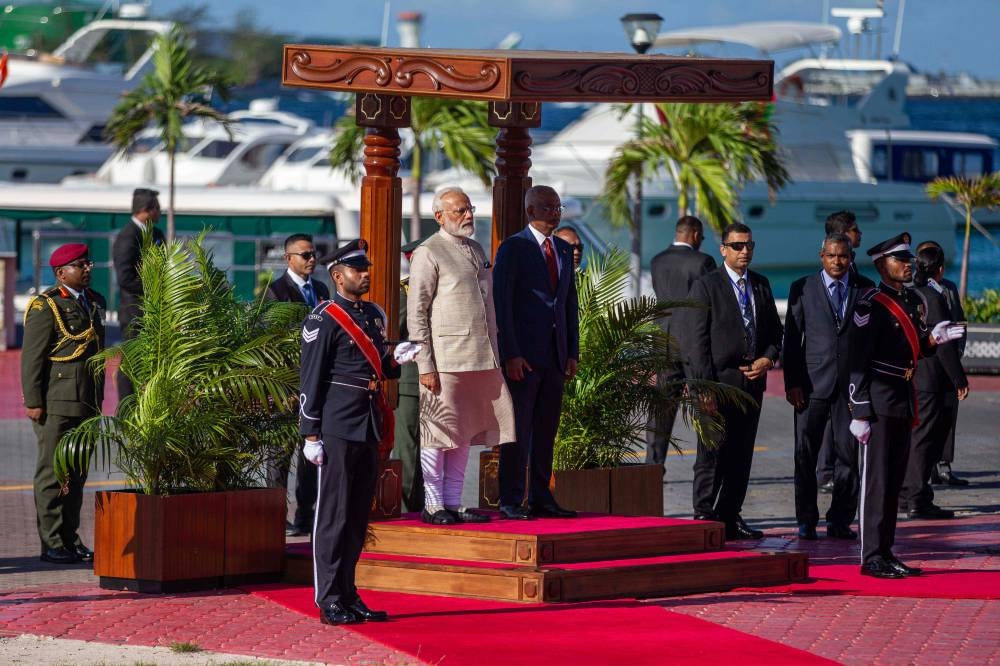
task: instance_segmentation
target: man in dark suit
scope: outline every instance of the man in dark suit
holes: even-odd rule
[[[734,405],[706,400],[706,410],[719,412],[724,419],[724,433],[714,448],[704,441],[698,441],[693,484],[693,502],[695,519],[721,521],[726,524],[726,539],[762,538],[763,533],[748,526],[741,515],[748,484],[767,373],[780,356],[782,329],[769,282],[764,276],[749,270],[754,248],[751,229],[741,223],[732,223],[723,230],[720,251],[724,262],[722,267],[699,278],[693,283],[688,298],[707,307],[690,309],[683,314],[682,347],[688,368],[687,376],[694,379],[715,381],[741,389],[750,395],[758,404],[745,413]]]
[[[576,516],[575,512],[560,508],[549,490],[554,442],[558,427],[565,381],[576,374],[579,349],[578,311],[572,250],[566,242],[552,236],[560,221],[563,208],[559,196],[550,186],[534,186],[525,194],[526,228],[504,240],[497,252],[494,273],[494,296],[497,319],[500,354],[514,406],[517,443],[502,444],[499,463],[500,511],[503,518],[528,519],[533,516],[560,518]],[[528,507],[521,507],[527,494]]]
[[[934,355],[919,360],[915,377],[915,385],[921,420],[913,429],[908,465],[900,498],[900,506],[906,505],[909,518],[945,519],[954,517],[954,512],[934,504],[934,492],[929,482],[932,472],[940,458],[956,416],[959,402],[966,399],[969,393],[969,384],[961,363],[958,340],[953,344],[941,346]],[[945,298],[945,288],[936,281],[943,275],[945,256],[940,247],[924,244],[917,251],[914,291],[922,304],[925,324],[931,327],[942,321],[951,320],[951,309]]]
[[[133,193],[131,222],[120,230],[113,243],[112,258],[119,290],[118,318],[122,339],[127,340],[134,336],[132,320],[141,313],[140,299],[144,293],[138,270],[144,236],[149,233],[152,242],[158,245],[164,242],[164,234],[154,226],[160,218],[160,208],[157,191],[138,187]],[[133,393],[132,383],[120,370],[117,374],[118,391],[120,400]]]
[[[382,392],[384,379],[399,378],[399,362],[411,361],[419,347],[405,359],[402,352],[411,345],[405,343],[397,346],[395,357],[385,339],[386,317],[380,306],[363,300],[371,285],[365,240],[357,240],[323,257],[337,290],[332,300],[319,304],[307,317],[302,329],[300,380],[300,433],[304,437],[303,456],[319,467],[317,504],[313,538],[315,597],[322,623],[336,625],[389,619],[384,611],[370,610],[359,597],[355,582],[356,564],[362,553],[378,472],[378,448],[392,432],[392,412]]]
[[[944,397],[951,414],[952,422],[945,439],[940,458],[931,473],[932,483],[956,486],[968,486],[970,481],[959,476],[952,470],[951,465],[954,461],[955,445],[955,434],[957,425],[959,401],[956,393],[947,393]],[[948,319],[958,322],[966,321],[966,317],[957,286],[954,282],[944,277],[944,268],[942,264],[937,277],[932,276],[937,285],[942,288],[941,294],[947,303],[949,312]],[[934,247],[945,257],[944,251],[936,241],[923,241],[917,248],[917,254],[929,247]],[[967,335],[956,341],[955,345],[959,359],[964,355],[967,339]]]
[[[85,244],[74,243],[60,246],[52,254],[49,261],[58,284],[28,302],[24,322],[24,342],[21,358],[21,378],[26,416],[31,420],[38,445],[37,463],[34,479],[34,495],[42,561],[58,564],[93,561],[93,552],[83,544],[78,533],[86,472],[72,474],[65,485],[59,483],[53,467],[53,456],[61,437],[88,418],[100,414],[104,387],[104,370],[94,374],[87,362],[104,347],[104,319],[106,304],[103,296],[90,288],[92,264]]]
[[[265,295],[267,300],[300,303],[310,311],[323,301],[329,300],[329,290],[325,284],[312,278],[317,263],[316,252],[312,236],[307,234],[293,234],[284,240],[284,256],[288,269],[269,285]],[[300,455],[296,467],[296,509],[294,522],[286,526],[286,536],[304,536],[310,534],[313,521],[313,507],[316,499],[317,485],[316,467],[308,462]],[[266,467],[268,486],[286,488],[291,462],[291,456],[282,455],[281,459],[269,461]]]
[[[402,462],[402,477],[401,481],[403,510],[409,512],[420,512],[424,506],[424,486],[420,458],[419,372],[415,363],[402,366],[398,387],[398,402],[394,411],[395,419],[395,435],[392,455]],[[408,305],[409,283],[409,275],[401,277],[400,290],[400,340],[409,340],[406,314]],[[408,263],[414,251],[425,239],[418,239],[402,246],[401,250]]]
[[[849,528],[857,510],[859,482],[857,466],[857,446],[849,431],[850,415],[847,406],[848,384],[848,331],[854,308],[860,294],[873,286],[870,280],[848,270],[852,262],[851,241],[844,234],[832,233],[825,238],[820,253],[822,269],[791,284],[782,353],[786,398],[795,410],[795,449],[794,464],[795,504],[799,538],[815,541],[818,518],[816,460],[829,422],[832,432],[832,448],[836,460],[832,502],[826,515],[827,535],[833,538],[856,539],[858,534]]]
[[[848,237],[850,244],[850,256],[849,275],[861,277],[873,287],[874,283],[859,274],[856,262],[856,250],[861,245],[862,233],[858,226],[855,214],[849,210],[839,210],[829,215],[825,221],[825,235],[838,233]],[[828,423],[823,439],[822,445],[817,457],[817,467],[815,471],[820,493],[834,493],[834,480],[836,473],[835,465],[836,457],[833,445],[833,433]]]
[[[672,245],[652,258],[650,267],[654,291],[659,301],[677,301],[686,299],[694,280],[716,268],[716,262],[712,257],[699,251],[704,238],[703,223],[695,216],[683,216],[676,223],[674,241]],[[677,411],[675,407],[662,423],[657,423],[651,418],[647,426],[647,438],[646,463],[665,464],[668,442],[671,435]],[[658,376],[660,386],[683,379],[684,375],[683,363],[679,359],[671,370]],[[672,332],[671,327],[673,316],[660,320],[663,330],[677,339],[678,333],[676,323]]]

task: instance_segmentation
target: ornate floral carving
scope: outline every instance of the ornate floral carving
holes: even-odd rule
[[[480,92],[494,88],[500,79],[500,69],[497,64],[490,62],[482,62],[478,75],[467,75],[460,73],[454,65],[446,65],[426,58],[397,58],[398,63],[394,76],[395,83],[404,88],[412,87],[415,74],[423,74],[428,78],[435,90],[440,90],[442,86],[461,92]]]
[[[590,67],[567,69],[548,76],[541,76],[529,70],[517,73],[514,78],[515,87],[520,94],[548,95],[574,93],[591,96],[652,97],[681,97],[722,95],[736,97],[759,96],[766,92],[770,83],[770,74],[762,71],[751,72],[745,77],[736,78],[720,70],[691,64],[666,65],[655,63],[642,63],[629,65],[598,65]]]
[[[333,83],[342,81],[350,85],[359,74],[366,71],[372,72],[375,76],[375,83],[380,86],[388,85],[392,77],[391,68],[388,62],[382,59],[363,55],[359,55],[344,59],[336,59],[328,65],[313,65],[311,54],[307,51],[294,51],[290,58],[290,68],[295,75],[304,81],[315,83]]]

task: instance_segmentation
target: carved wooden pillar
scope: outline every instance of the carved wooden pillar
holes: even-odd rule
[[[514,102],[491,102],[489,108],[489,125],[501,128],[496,138],[497,150],[496,163],[497,175],[494,181],[493,202],[492,252],[494,256],[500,244],[507,237],[523,229],[526,223],[524,216],[524,194],[533,185],[529,175],[530,165],[530,149],[532,142],[528,128],[539,127],[541,119],[541,104],[537,102],[526,103]]]
[[[388,319],[386,338],[397,341],[399,336],[399,282],[402,206],[402,182],[398,176],[400,149],[398,128],[410,126],[410,97],[370,93],[359,93],[356,98],[356,123],[367,128],[364,140],[364,166],[366,174],[362,181],[360,215],[360,236],[369,243],[369,257],[373,264],[369,300],[378,304],[385,310]],[[399,517],[401,504],[401,475],[399,461],[388,459],[392,448],[384,447],[379,450],[380,473],[372,508],[372,518]],[[387,382],[385,389],[391,407],[396,404],[397,382]]]

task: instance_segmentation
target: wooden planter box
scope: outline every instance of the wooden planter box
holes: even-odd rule
[[[96,493],[94,570],[102,588],[158,593],[229,586],[251,581],[280,580],[284,555],[285,489],[256,488],[246,490],[164,496],[153,496],[127,491],[102,491]]]
[[[577,470],[558,470],[553,473],[554,483],[552,488],[557,503],[564,508],[585,512],[625,515],[663,516],[663,479],[662,464],[636,464],[612,468]],[[479,507],[486,509],[496,509],[499,504],[499,485],[498,478],[499,452],[488,448],[480,453],[480,478]]]

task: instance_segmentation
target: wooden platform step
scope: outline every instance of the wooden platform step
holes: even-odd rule
[[[525,521],[494,520],[489,523],[448,526],[433,526],[420,522],[416,514],[408,514],[404,519],[370,523],[374,539],[366,548],[367,553],[426,557],[535,567],[553,564],[629,558],[718,550],[724,544],[724,528],[721,523],[656,517],[634,517],[582,514],[576,519]]]
[[[735,587],[779,584],[806,579],[808,566],[806,555],[799,553],[778,553],[751,551],[718,551],[687,554],[611,560],[583,563],[567,563],[534,568],[516,565],[366,553],[357,567],[357,585],[370,589],[527,602],[565,602],[620,598],[642,598],[727,590]],[[286,575],[289,581],[306,584],[312,581],[311,561],[301,555],[289,557]]]

